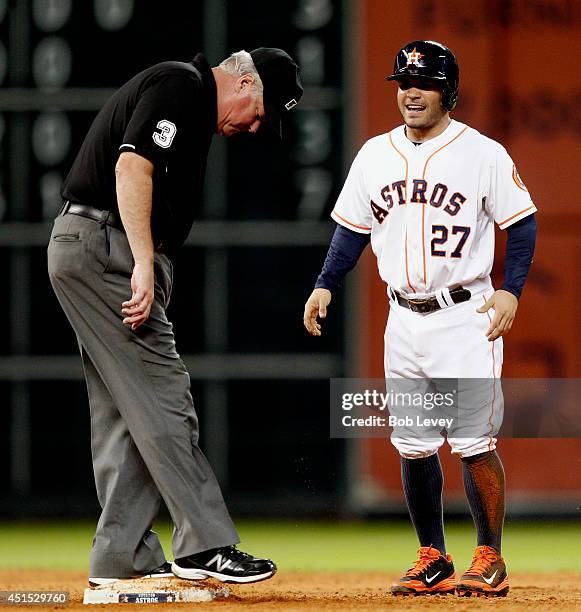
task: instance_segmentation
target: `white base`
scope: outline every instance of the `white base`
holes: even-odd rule
[[[204,588],[164,589],[156,588],[149,591],[139,590],[128,586],[122,591],[117,591],[104,587],[85,589],[83,604],[145,604],[149,603],[200,602],[207,602],[217,599],[222,599],[229,596],[229,590],[225,588]]]

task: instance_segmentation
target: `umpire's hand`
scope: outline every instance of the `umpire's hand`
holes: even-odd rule
[[[122,314],[126,315],[122,322],[126,325],[130,325],[134,331],[148,319],[154,298],[154,273],[153,264],[139,263],[135,262],[131,282],[132,294],[132,298],[122,304]]]
[[[332,296],[330,290],[322,288],[317,288],[312,293],[305,304],[303,321],[305,327],[310,334],[314,336],[321,336],[321,326],[317,321],[317,316],[321,319],[325,319],[327,312],[327,307],[331,301]]]

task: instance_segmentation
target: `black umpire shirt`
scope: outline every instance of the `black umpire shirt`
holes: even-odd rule
[[[191,63],[170,61],[155,65],[138,74],[119,89],[106,103],[93,122],[63,186],[63,199],[118,213],[115,177],[115,168],[120,152],[129,151],[134,152],[150,160],[154,166],[153,180],[152,229],[154,244],[163,244],[163,250],[172,253],[182,244],[189,234],[193,222],[196,206],[200,201],[209,147],[217,124],[217,102],[216,85],[211,68],[202,54],[197,54]]]

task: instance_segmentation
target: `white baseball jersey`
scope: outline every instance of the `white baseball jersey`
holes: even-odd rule
[[[416,147],[408,138],[402,126],[367,141],[356,156],[331,216],[338,223],[359,233],[371,233],[371,243],[381,278],[396,290],[421,297],[443,288],[469,284],[478,279],[489,280],[494,258],[494,221],[503,229],[535,212],[536,208],[510,157],[504,147],[462,123],[453,120],[442,134]]]

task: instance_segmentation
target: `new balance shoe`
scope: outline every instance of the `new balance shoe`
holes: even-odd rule
[[[466,597],[475,596],[507,596],[509,589],[509,585],[505,562],[501,556],[494,548],[487,546],[477,546],[470,568],[463,574],[456,587],[457,595]]]
[[[398,582],[393,584],[391,588],[391,593],[396,596],[432,594],[445,594],[454,593],[455,587],[455,571],[451,555],[445,557],[441,555],[440,551],[431,547],[420,547],[418,551],[418,559],[415,563]]]
[[[238,583],[248,583],[261,581],[271,577],[276,573],[277,567],[271,560],[258,558],[239,550],[234,545],[210,550],[183,558],[175,559],[172,565],[173,572],[177,577],[185,579],[203,579],[211,577],[223,582]]]
[[[153,570],[147,574],[139,574],[128,577],[105,578],[95,577],[89,577],[89,585],[92,587],[103,586],[101,585],[112,584],[121,580],[158,578],[167,578],[174,577],[171,564],[169,562],[165,562],[161,566]]]

